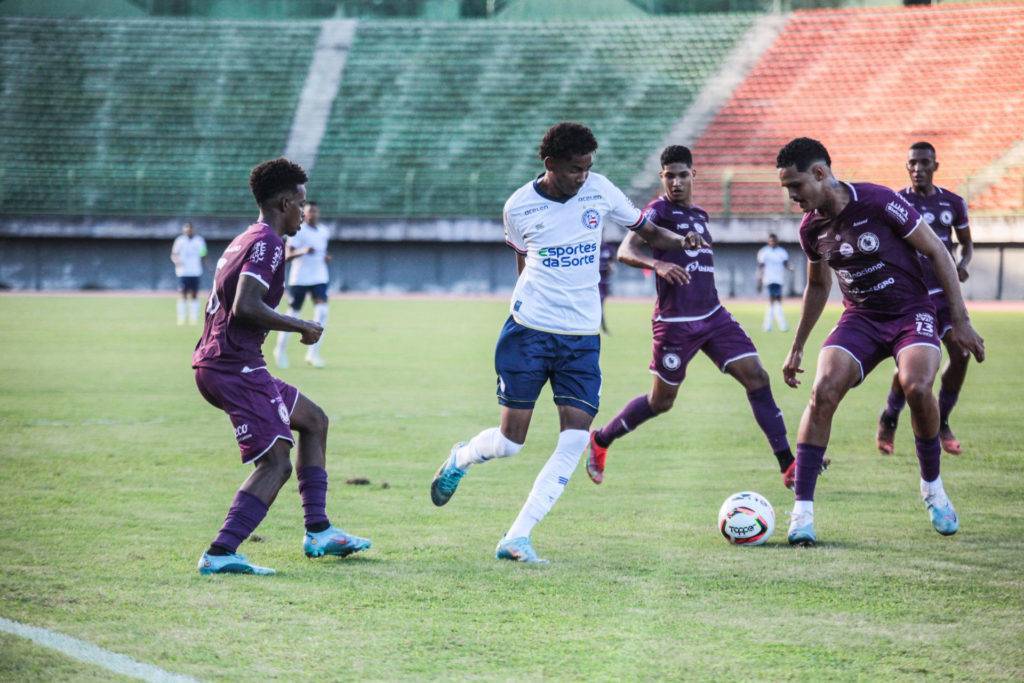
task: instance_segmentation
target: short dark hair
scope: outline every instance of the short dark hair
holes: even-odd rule
[[[769,233],[768,238],[770,240],[774,239],[774,240],[778,241],[778,238],[776,234],[774,233]]]
[[[593,153],[598,147],[598,143],[591,130],[583,124],[572,122],[561,122],[551,127],[544,136],[539,148],[539,155],[542,160],[548,157],[560,159],[570,159],[574,157]]]
[[[776,161],[777,168],[785,168],[795,165],[798,172],[805,172],[812,163],[819,161],[824,162],[827,166],[831,167],[831,159],[824,145],[819,141],[805,137],[800,137],[792,140],[779,151]]]
[[[263,162],[252,169],[249,179],[249,185],[258,205],[263,205],[283,192],[295,190],[296,186],[308,182],[308,177],[304,169],[300,166],[283,157]]]
[[[926,141],[920,141],[913,143],[910,147],[911,150],[925,150],[930,151],[933,157],[936,156],[936,151],[934,146],[930,143]]]
[[[681,145],[670,145],[663,149],[660,158],[660,162],[663,167],[670,164],[677,163],[683,163],[692,168],[693,164],[692,154],[690,149]]]

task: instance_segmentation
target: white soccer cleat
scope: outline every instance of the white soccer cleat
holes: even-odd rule
[[[289,362],[287,354],[288,353],[284,350],[276,347],[273,353],[274,359],[278,367],[282,369],[287,369],[289,366]]]
[[[307,354],[305,359],[308,364],[315,368],[324,368],[326,364],[318,355],[311,354]]]

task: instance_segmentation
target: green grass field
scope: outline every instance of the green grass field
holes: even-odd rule
[[[555,443],[557,424],[548,391],[542,396],[527,445],[518,457],[474,468],[446,509],[433,508],[427,492],[431,476],[453,443],[497,422],[491,350],[506,311],[504,301],[342,299],[333,303],[323,371],[301,366],[279,373],[324,407],[333,421],[329,440],[330,512],[335,523],[375,541],[364,557],[310,561],[301,554],[301,510],[293,478],[244,552],[280,573],[274,577],[199,577],[195,561],[218,528],[237,484],[245,477],[227,418],[202,401],[188,365],[198,329],[173,326],[173,301],[163,297],[1,297],[0,332],[0,616],[74,636],[173,672],[210,680],[479,678],[486,679],[901,679],[927,677],[985,680],[1024,678],[1024,544],[1022,414],[1024,362],[1018,348],[1024,313],[976,313],[973,319],[987,341],[989,361],[972,367],[953,422],[967,454],[943,460],[943,477],[962,518],[962,532],[948,539],[933,532],[917,493],[918,475],[907,418],[901,426],[894,457],[874,452],[874,423],[885,396],[891,363],[881,367],[840,407],[829,452],[834,464],[818,485],[818,548],[794,549],[784,543],[790,500],[739,385],[698,355],[674,410],[614,446],[605,485],[592,486],[581,466],[555,510],[536,530],[533,541],[553,565],[535,568],[496,562],[492,554]],[[603,353],[604,389],[600,424],[649,385],[649,304],[612,302]],[[755,338],[795,442],[795,428],[808,396],[817,346],[838,313],[830,310],[809,344],[807,381],[798,391],[783,386],[780,370],[790,335],[759,332],[760,307],[739,304],[732,309]],[[780,527],[764,548],[728,546],[714,528],[717,509],[728,493],[756,489],[774,502]],[[0,635],[0,680],[111,679],[109,674],[13,637]],[[352,476],[371,479],[369,486],[344,485]]]

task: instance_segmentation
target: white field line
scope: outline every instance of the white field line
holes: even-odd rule
[[[54,650],[74,659],[101,667],[114,673],[146,681],[162,683],[172,682],[181,683],[196,683],[196,679],[187,676],[171,673],[155,666],[139,662],[129,657],[106,650],[90,643],[43,628],[26,625],[0,617],[0,631],[24,638],[44,647]]]

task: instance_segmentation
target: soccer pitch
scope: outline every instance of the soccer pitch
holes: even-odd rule
[[[945,539],[934,532],[918,496],[918,469],[906,413],[892,458],[876,454],[873,432],[890,377],[890,361],[849,394],[838,413],[829,452],[834,464],[817,484],[818,548],[791,548],[784,542],[790,499],[740,386],[698,355],[673,410],[613,446],[604,485],[593,486],[581,465],[560,501],[534,534],[536,547],[553,565],[540,568],[495,561],[492,554],[556,441],[557,421],[548,390],[542,395],[526,447],[514,458],[473,468],[448,507],[430,504],[428,483],[452,444],[498,422],[491,352],[507,309],[503,300],[334,300],[320,371],[302,365],[298,342],[292,347],[293,369],[277,373],[323,406],[332,421],[328,444],[329,512],[334,522],[375,542],[363,556],[307,560],[301,552],[302,514],[293,477],[243,552],[280,573],[270,578],[197,575],[195,562],[219,526],[235,489],[245,476],[227,417],[201,400],[188,363],[199,329],[176,327],[170,298],[1,296],[0,421],[0,617],[58,631],[166,670],[207,680],[484,678],[489,679],[902,679],[928,676],[984,680],[1024,678],[1024,545],[1022,411],[1024,364],[1019,348],[1024,313],[977,312],[971,316],[987,343],[988,361],[972,365],[952,422],[966,455],[943,457],[943,478],[962,519],[961,533]],[[611,301],[602,355],[604,385],[599,425],[650,384],[650,304]],[[785,388],[780,370],[791,335],[759,331],[761,306],[730,305],[760,350],[795,445],[796,424],[807,400],[818,346],[839,312],[830,307],[809,343],[803,387]],[[764,548],[730,547],[714,529],[718,507],[730,493],[755,489],[775,504],[779,528]],[[0,680],[111,679],[111,674],[10,636],[0,634]],[[371,480],[369,485],[345,485],[356,476]]]

